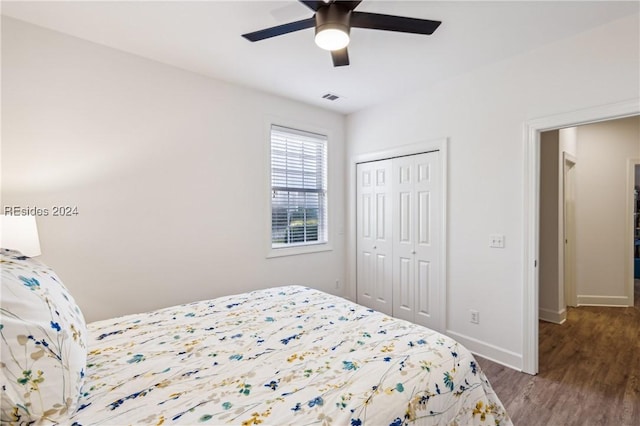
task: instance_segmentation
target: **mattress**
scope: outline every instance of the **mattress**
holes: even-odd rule
[[[509,417],[472,355],[459,343],[441,334],[411,323],[393,318],[326,293],[298,286],[287,286],[182,305],[89,324],[88,357],[79,408],[71,418],[74,425],[139,424],[255,424],[383,425],[428,424],[511,424]]]

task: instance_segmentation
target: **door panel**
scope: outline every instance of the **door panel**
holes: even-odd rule
[[[409,155],[408,157],[393,158],[394,204],[393,208],[394,226],[393,256],[394,277],[393,282],[394,294],[393,315],[409,321],[414,321],[415,313],[415,255],[415,205],[414,180],[415,173],[414,159]]]
[[[399,212],[397,216],[399,232],[399,241],[406,244],[412,244],[411,231],[412,224],[411,215],[411,209],[412,193],[407,191],[408,192],[402,192],[398,194],[399,198]]]
[[[387,269],[388,261],[388,256],[384,254],[380,253],[376,253],[375,278],[375,290],[376,304],[385,303],[391,303],[388,299],[387,292],[387,288],[389,285],[387,278],[388,273]]]
[[[374,309],[390,315],[392,314],[392,255],[393,241],[391,236],[392,232],[392,216],[390,199],[392,190],[391,173],[391,160],[386,160],[373,163],[375,170],[376,180],[374,189],[376,202],[376,234],[374,248],[377,257],[376,280],[378,284],[375,296],[376,301]]]
[[[425,245],[430,243],[430,220],[431,216],[430,211],[430,192],[422,191],[417,194],[418,200],[418,210],[417,214],[418,226],[418,244]]]
[[[372,198],[374,195],[374,186],[371,177],[373,171],[371,167],[357,167],[357,174],[357,257],[357,301],[364,305],[374,308],[375,298],[375,277],[374,252],[373,247],[375,243],[374,227],[375,221],[375,212],[372,207]]]
[[[442,310],[438,302],[440,297],[438,285],[434,284],[439,282],[440,248],[441,241],[440,234],[441,213],[440,174],[439,167],[440,161],[439,152],[431,152],[416,156],[416,167],[423,172],[418,173],[423,178],[416,182],[414,188],[419,199],[418,206],[416,213],[419,231],[419,236],[415,248],[416,262],[419,266],[416,272],[417,286],[420,296],[417,301],[415,322],[436,330],[440,328],[439,322]]]
[[[440,154],[438,151],[357,165],[357,263],[357,292],[358,302],[372,308],[440,331],[444,309],[439,306],[440,296],[440,264],[442,207]]]
[[[439,152],[432,152],[406,157],[396,158],[393,163],[395,188],[394,193],[396,209],[394,216],[397,222],[394,229],[398,236],[394,240],[393,255],[395,260],[394,267],[399,267],[398,273],[394,273],[394,303],[396,295],[401,298],[394,305],[394,315],[439,330],[438,286],[439,274],[439,222],[440,218],[439,169]],[[408,273],[405,269],[408,264],[412,266]]]
[[[371,228],[371,220],[372,216],[371,207],[371,194],[366,193],[362,195],[362,222],[361,220],[362,228],[362,234],[363,238],[372,239]]]
[[[430,262],[422,261],[418,261],[417,274],[417,280],[416,290],[417,294],[416,301],[417,302],[416,311],[417,315],[421,317],[430,317],[430,295],[431,273]]]
[[[387,239],[386,232],[386,221],[388,217],[386,214],[386,204],[387,194],[383,193],[376,193],[376,238],[383,241]]]
[[[391,173],[391,160],[358,164],[356,168],[357,176],[357,200],[356,204],[358,229],[357,242],[357,270],[356,294],[358,303],[388,314],[392,314],[392,259],[391,255],[392,241],[390,236],[391,226],[391,210],[389,201],[391,186],[389,177]]]
[[[370,302],[372,300],[373,296],[372,286],[373,280],[371,276],[371,273],[373,269],[371,265],[372,260],[372,256],[370,252],[364,252],[363,250],[361,261],[362,264],[358,271],[362,278],[360,282],[361,286],[359,289],[361,293],[361,297],[363,298],[362,304],[366,300]]]
[[[396,284],[397,290],[393,297],[398,301],[394,305],[393,313],[396,317],[412,321],[413,317],[413,262],[411,258],[399,258],[398,261],[399,268],[397,276],[398,280]]]
[[[418,173],[418,177],[417,181],[422,182],[429,181],[430,177],[430,163],[426,163],[422,162],[424,163],[418,163],[417,165]]]
[[[402,184],[410,184],[411,180],[411,168],[410,163],[394,161],[394,168],[396,163],[399,169],[399,183]]]

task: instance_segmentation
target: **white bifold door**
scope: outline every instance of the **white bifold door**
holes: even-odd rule
[[[439,151],[400,157],[391,159],[357,164],[357,191],[357,302],[396,317],[408,320],[436,330],[441,329],[443,310],[441,305],[443,286],[440,277],[442,239],[441,230],[442,216],[441,172]]]
[[[393,247],[392,234],[392,202],[391,197],[392,159],[366,163],[357,164],[357,248],[357,299],[359,303],[392,316],[392,251]]]

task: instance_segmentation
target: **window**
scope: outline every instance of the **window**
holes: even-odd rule
[[[272,249],[328,243],[327,223],[327,137],[323,135],[272,125],[271,132],[271,245]]]

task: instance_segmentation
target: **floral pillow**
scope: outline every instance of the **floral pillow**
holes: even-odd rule
[[[86,342],[87,331],[83,315],[71,296],[54,271],[37,260],[29,258],[16,251],[0,249],[1,287],[0,304],[0,376],[2,389],[0,422],[26,424],[33,422],[62,422],[75,411],[83,382],[87,355]]]

